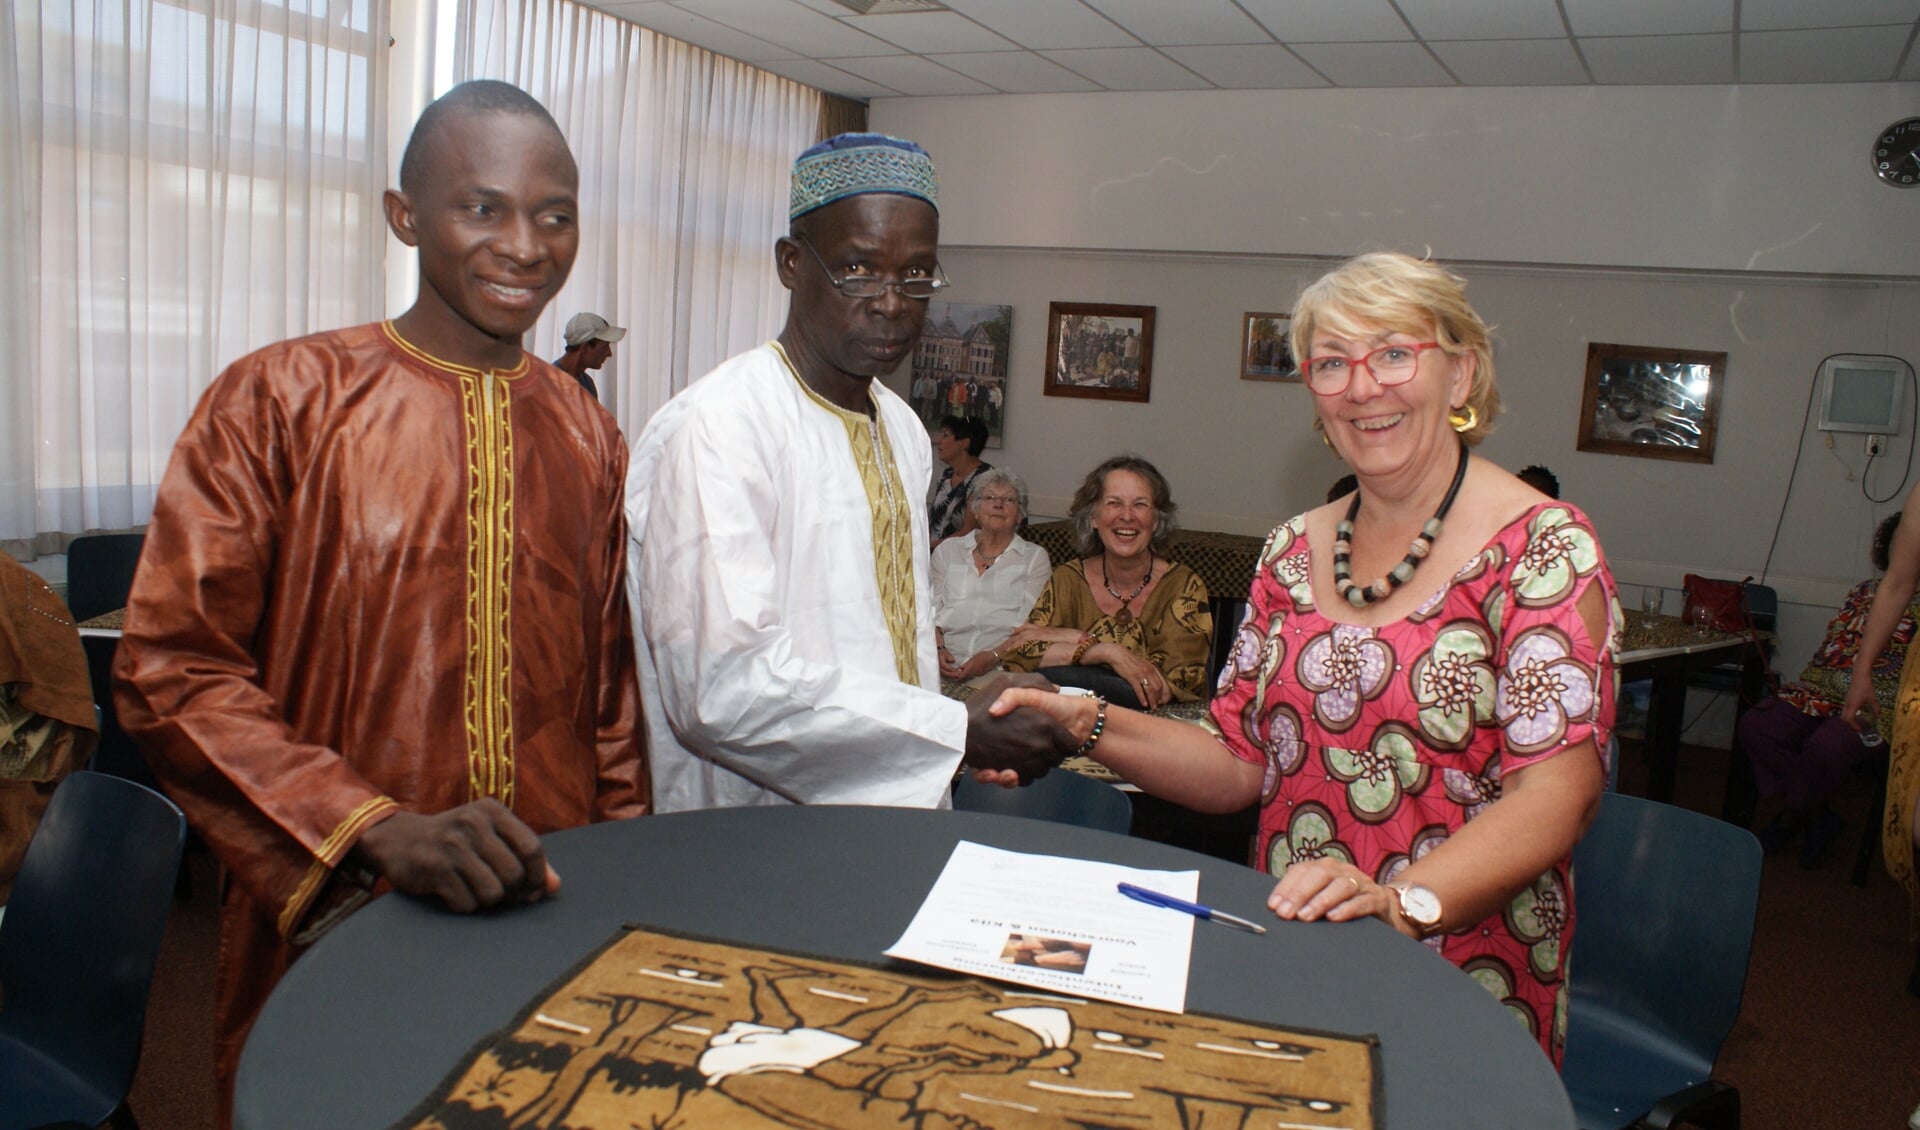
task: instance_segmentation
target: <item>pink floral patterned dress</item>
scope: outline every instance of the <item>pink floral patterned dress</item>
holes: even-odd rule
[[[1267,765],[1257,852],[1275,877],[1296,862],[1327,856],[1347,860],[1384,884],[1499,798],[1502,773],[1543,760],[1591,738],[1604,759],[1614,717],[1613,653],[1622,621],[1610,572],[1586,516],[1566,503],[1541,504],[1500,531],[1465,567],[1405,619],[1369,628],[1332,622],[1314,607],[1304,516],[1276,528],[1261,556],[1248,611],[1211,703],[1209,726],[1237,758]],[[1501,1000],[1558,1065],[1564,1033],[1566,960],[1574,926],[1570,856],[1557,862],[1499,912],[1470,927],[1438,935],[1427,942]],[[1578,597],[1596,581],[1607,598],[1610,639],[1591,639],[1576,609]]]

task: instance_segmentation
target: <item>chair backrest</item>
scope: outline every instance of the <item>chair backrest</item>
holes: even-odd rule
[[[73,539],[68,548],[67,604],[76,621],[82,621],[126,606],[144,539],[143,533],[86,535]]]
[[[1571,1091],[1582,1068],[1583,1029],[1625,1023],[1658,1033],[1705,1080],[1739,1011],[1746,977],[1759,888],[1762,852],[1756,837],[1745,829],[1695,812],[1628,795],[1605,793],[1596,819],[1574,851],[1575,939],[1568,971],[1571,991],[1564,1072]]]
[[[95,771],[127,779],[157,789],[157,782],[142,752],[119,723],[112,692],[112,668],[119,640],[113,636],[85,635],[80,638],[87,659],[93,695],[100,726],[98,739],[87,767]]]
[[[1223,668],[1231,657],[1239,628],[1248,611],[1249,601],[1243,596],[1212,594],[1209,599],[1209,611],[1211,616],[1213,634],[1207,670],[1206,693],[1210,695]]]
[[[40,1051],[113,1100],[123,1099],[137,1064],[148,995],[187,826],[183,814],[165,797],[134,782],[81,770],[58,786],[27,849],[0,928],[1,1030]]]
[[[1771,586],[1749,581],[1746,586],[1746,593],[1749,613],[1756,629],[1764,631],[1774,631],[1777,625],[1778,605],[1777,591]]]
[[[953,801],[955,810],[985,812],[1077,825],[1124,835],[1131,829],[1132,805],[1126,794],[1113,786],[1058,767],[1030,785],[1011,789],[977,783],[971,776],[963,775],[954,789]]]

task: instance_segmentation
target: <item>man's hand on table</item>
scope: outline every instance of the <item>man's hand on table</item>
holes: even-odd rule
[[[1037,779],[1074,752],[1079,743],[1068,730],[1046,713],[1029,707],[994,714],[990,709],[1008,687],[1026,687],[1052,692],[1054,685],[1036,674],[1002,675],[989,681],[967,700],[968,722],[964,763],[968,768],[1015,774],[1022,785]]]
[[[510,900],[531,902],[558,891],[560,880],[546,861],[538,836],[505,807],[489,797],[432,816],[401,811],[365,829],[354,849],[355,857],[403,893],[434,898],[456,912],[467,913]]]

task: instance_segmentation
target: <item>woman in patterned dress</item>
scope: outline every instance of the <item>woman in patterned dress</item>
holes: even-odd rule
[[[1889,874],[1904,886],[1910,897],[1910,940],[1916,943],[1916,962],[1908,984],[1908,992],[1920,997],[1920,875],[1916,875],[1916,860],[1920,855],[1920,663],[1905,664],[1894,717],[1878,719],[1882,733],[1891,733],[1889,774],[1882,838],[1883,858]],[[1890,550],[1886,572],[1880,583],[1860,641],[1847,696],[1839,715],[1858,731],[1866,720],[1862,715],[1875,701],[1872,673],[1877,659],[1887,648],[1909,604],[1920,594],[1920,490],[1918,486],[1907,498]],[[1911,1124],[1920,1126],[1920,1108],[1916,1108]]]
[[[1465,299],[1462,281],[1434,264],[1396,254],[1370,254],[1346,263],[1305,290],[1292,315],[1292,346],[1315,396],[1316,428],[1358,478],[1358,492],[1293,518],[1275,530],[1264,549],[1232,657],[1215,688],[1208,731],[1040,691],[1007,691],[994,709],[1041,705],[1085,740],[1105,717],[1090,754],[1145,790],[1202,811],[1227,812],[1260,799],[1259,861],[1279,879],[1267,903],[1280,919],[1343,921],[1372,916],[1435,948],[1505,1003],[1558,1064],[1564,1027],[1567,959],[1574,926],[1570,851],[1599,805],[1614,707],[1613,653],[1621,621],[1613,583],[1589,521],[1575,506],[1550,500],[1502,469],[1468,454],[1499,410],[1487,328]]]

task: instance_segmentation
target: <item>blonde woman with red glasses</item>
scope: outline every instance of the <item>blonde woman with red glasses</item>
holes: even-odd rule
[[[1277,527],[1263,552],[1232,654],[1213,693],[1208,729],[1134,713],[1094,700],[1023,690],[1004,692],[994,709],[1039,705],[1068,726],[1088,754],[1147,791],[1203,811],[1227,812],[1261,801],[1258,856],[1278,881],[1268,905],[1280,919],[1342,921],[1372,916],[1434,948],[1502,1000],[1557,1064],[1562,1048],[1567,959],[1574,928],[1570,851],[1599,806],[1614,705],[1613,659],[1620,620],[1614,584],[1588,519],[1471,452],[1498,412],[1488,328],[1465,299],[1464,282],[1434,263],[1395,253],[1355,258],[1306,288],[1292,313],[1292,347],[1314,397],[1317,431],[1357,478],[1357,489]]]

